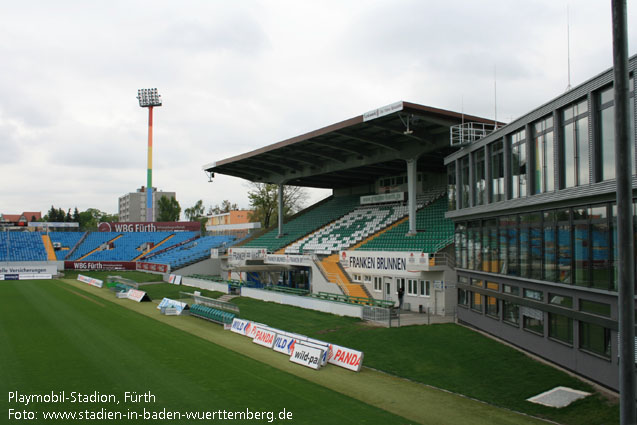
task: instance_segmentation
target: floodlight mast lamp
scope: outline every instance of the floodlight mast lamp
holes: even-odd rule
[[[153,222],[153,204],[152,200],[153,196],[152,175],[152,137],[153,115],[153,107],[162,105],[161,95],[159,95],[156,88],[151,89],[139,89],[137,98],[138,98],[140,107],[144,108],[148,108],[149,113],[148,124],[148,138],[147,183],[147,195],[146,214],[147,222]]]

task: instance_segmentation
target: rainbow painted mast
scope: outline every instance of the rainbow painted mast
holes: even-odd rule
[[[153,107],[162,105],[161,97],[158,93],[156,88],[150,89],[142,89],[138,90],[138,98],[140,107],[147,107],[149,112],[148,125],[148,142],[147,175],[147,197],[146,212],[147,222],[153,222],[153,202],[152,169],[152,138],[153,116]]]

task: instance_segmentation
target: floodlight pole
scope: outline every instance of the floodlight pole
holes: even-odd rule
[[[634,425],[636,421],[636,405],[635,352],[634,348],[635,334],[634,300],[635,290],[633,231],[632,173],[631,166],[634,160],[630,155],[630,146],[629,99],[628,46],[626,0],[612,0],[612,16],[615,117],[615,150],[617,198],[618,292],[619,343],[620,425]]]
[[[153,107],[152,105],[148,107],[148,137],[147,160],[147,193],[146,212],[147,222],[153,222],[153,202],[152,195],[153,197],[152,174],[152,138],[153,116]]]
[[[153,116],[153,107],[162,105],[161,97],[158,93],[156,88],[151,89],[142,89],[138,90],[138,98],[140,107],[147,107],[149,112],[148,125],[148,137],[147,182],[146,222],[153,222],[153,197],[152,174],[152,138]]]

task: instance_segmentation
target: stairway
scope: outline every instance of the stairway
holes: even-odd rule
[[[157,249],[160,246],[176,235],[172,234],[167,237],[155,245],[150,249],[141,253],[139,256],[135,257],[132,261],[137,261],[141,258],[153,251]]]
[[[57,259],[55,251],[49,236],[47,234],[43,234],[42,236],[42,240],[47,253],[47,257],[48,261],[56,261]]]
[[[339,263],[339,254],[334,254],[323,259],[321,263],[327,275],[326,277],[333,283],[337,284],[343,291],[345,295],[369,298],[369,295],[362,284],[356,284],[351,282]]]
[[[89,256],[95,252],[99,251],[101,247],[101,245],[96,248],[92,250],[86,254],[77,259],[76,261],[80,261]],[[119,235],[107,242],[108,243],[109,243],[113,242],[121,237],[123,237],[123,234],[119,234]]]
[[[227,302],[228,302],[234,298],[238,297],[238,295],[225,294],[217,299],[218,301]]]

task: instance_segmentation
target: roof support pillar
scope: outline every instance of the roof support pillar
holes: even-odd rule
[[[412,236],[416,235],[416,198],[417,172],[417,158],[411,158],[406,160],[407,166],[407,174],[408,196],[409,231],[406,236]]]
[[[283,202],[284,186],[283,182],[278,185],[278,233],[277,238],[281,238],[283,235]]]

